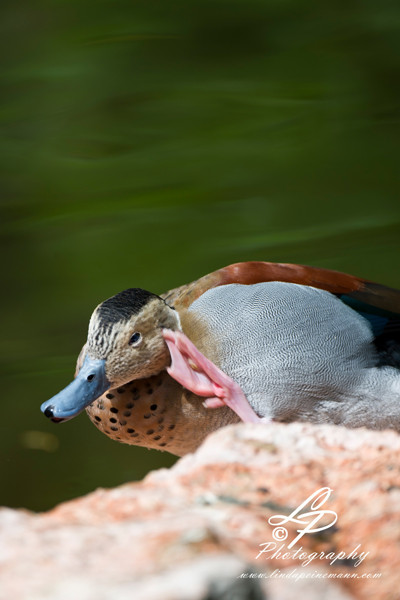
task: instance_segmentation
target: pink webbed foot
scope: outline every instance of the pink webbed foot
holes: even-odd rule
[[[201,353],[183,332],[163,329],[163,336],[168,346],[171,356],[171,366],[166,370],[172,377],[187,389],[200,396],[208,398],[202,403],[208,408],[215,408],[227,405],[245,422],[257,423],[270,421],[271,419],[258,417],[250,405],[240,386]]]

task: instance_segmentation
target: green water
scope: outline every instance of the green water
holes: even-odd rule
[[[56,427],[39,412],[40,403],[66,385],[73,375],[76,357],[85,339],[89,315],[100,301],[125,288],[137,286],[159,293],[231,262],[254,260],[297,262],[341,270],[400,288],[399,116],[399,10],[396,2],[366,0],[362,2],[277,0],[143,2],[119,0],[106,2],[36,0],[2,3],[1,38],[3,46],[0,156],[3,169],[1,201],[2,296],[2,332],[0,349],[2,380],[0,504],[42,509],[91,490],[141,478],[150,469],[173,463],[173,456],[117,444],[99,433],[84,415]]]

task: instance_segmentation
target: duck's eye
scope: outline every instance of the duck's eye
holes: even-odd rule
[[[139,332],[135,332],[131,337],[129,341],[129,345],[133,346],[137,346],[141,341],[142,337],[140,333]]]

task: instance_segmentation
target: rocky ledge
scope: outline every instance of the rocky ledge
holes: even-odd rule
[[[66,599],[95,600],[219,600],[296,600],[300,598],[334,600],[359,599],[398,600],[400,585],[400,436],[393,432],[377,432],[295,423],[288,425],[236,425],[222,429],[211,435],[195,454],[185,456],[172,468],[152,472],[141,482],[127,484],[112,490],[99,489],[89,495],[60,505],[47,513],[39,514],[4,508],[0,510],[0,597],[9,600],[62,600]]]

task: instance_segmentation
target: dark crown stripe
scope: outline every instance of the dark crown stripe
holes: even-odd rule
[[[148,303],[151,298],[160,298],[157,295],[140,288],[130,288],[119,293],[103,302],[97,309],[97,317],[100,325],[104,327],[122,321],[126,321],[131,318],[133,314],[138,314],[143,307]]]

